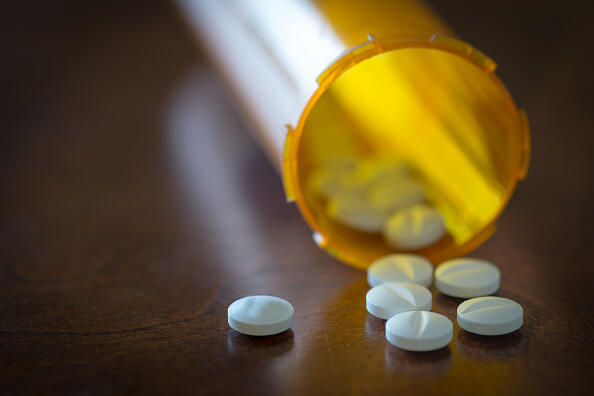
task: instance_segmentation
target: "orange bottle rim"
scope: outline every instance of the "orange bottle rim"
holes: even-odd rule
[[[516,167],[517,173],[507,186],[501,205],[491,221],[478,234],[462,245],[454,245],[443,251],[441,259],[446,259],[458,255],[463,255],[475,249],[493,234],[496,222],[507,205],[516,187],[518,181],[524,179],[528,171],[530,156],[530,134],[526,113],[517,107],[506,87],[494,72],[496,68],[495,62],[481,52],[465,42],[452,38],[436,35],[426,38],[411,37],[404,39],[402,37],[377,39],[369,34],[369,40],[343,53],[316,79],[318,87],[308,101],[300,116],[296,128],[287,125],[287,134],[284,145],[282,163],[282,174],[287,202],[296,202],[302,215],[314,232],[314,240],[322,248],[341,261],[359,268],[365,269],[370,263],[359,256],[357,252],[343,246],[338,247],[333,242],[332,236],[322,234],[318,222],[306,203],[299,182],[297,160],[300,139],[306,122],[312,110],[325,91],[345,72],[365,60],[384,53],[404,49],[422,48],[446,52],[462,58],[481,70],[501,90],[507,106],[516,114],[518,127],[519,139],[523,144],[520,160]]]

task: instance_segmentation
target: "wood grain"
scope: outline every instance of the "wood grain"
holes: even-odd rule
[[[494,236],[473,254],[497,262],[503,273],[502,289],[496,294],[516,300],[525,308],[525,325],[516,333],[499,337],[480,337],[456,328],[450,347],[430,353],[407,353],[386,344],[382,321],[368,315],[364,309],[365,274],[335,261],[316,248],[296,208],[285,203],[279,177],[253,140],[212,71],[202,60],[169,3],[137,1],[116,3],[68,1],[10,5],[2,18],[3,39],[9,38],[3,60],[2,133],[0,137],[0,394],[32,394],[494,394],[587,394],[592,388],[594,312],[593,272],[594,250],[592,98],[591,5],[585,3],[495,2],[434,1],[437,8],[460,35],[501,63],[499,72],[521,107],[528,109],[533,133],[533,161],[528,179],[519,187]],[[231,330],[226,323],[226,307],[238,297],[256,293],[276,294],[292,302],[297,312],[292,330],[267,338],[246,337]],[[453,319],[460,300],[434,293],[434,310]]]

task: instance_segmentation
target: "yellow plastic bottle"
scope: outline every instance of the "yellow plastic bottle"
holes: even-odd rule
[[[433,204],[444,217],[448,235],[437,243],[417,251],[435,262],[465,254],[483,243],[495,231],[495,222],[508,202],[517,182],[525,177],[529,161],[529,129],[524,111],[518,109],[504,86],[495,74],[496,64],[481,52],[457,38],[432,10],[419,0],[310,0],[178,0],[183,14],[222,73],[256,131],[256,135],[272,160],[282,171],[287,200],[296,202],[305,219],[314,231],[314,239],[318,245],[343,262],[365,269],[375,258],[395,251],[380,235],[361,232],[334,222],[306,192],[307,181],[312,172],[328,159],[346,157],[392,156],[403,159],[415,169]]]

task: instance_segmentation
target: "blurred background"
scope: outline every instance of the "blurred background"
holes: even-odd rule
[[[51,141],[58,142],[71,128],[82,139],[111,133],[131,143],[141,136],[145,142],[151,140],[153,128],[165,135],[165,111],[181,79],[200,70],[213,77],[192,37],[181,22],[175,4],[165,1],[85,2],[54,1],[8,5],[2,17],[4,55],[2,65],[3,99],[2,114],[4,122],[1,144],[5,161],[31,145],[43,135],[52,135]],[[502,1],[491,5],[435,1],[429,2],[459,35],[497,61],[498,74],[511,91],[516,102],[528,111],[533,132],[534,156],[529,182],[559,186],[572,181],[572,194],[586,191],[589,183],[576,181],[589,179],[589,154],[581,149],[589,138],[592,76],[588,73],[591,57],[587,42],[591,29],[589,22],[592,14],[591,2],[571,1],[561,7],[528,0],[517,2]],[[541,172],[540,161],[559,164]],[[110,149],[117,150],[124,146],[114,143]],[[564,188],[555,188],[557,194]]]
[[[523,301],[528,317],[525,332],[494,346],[464,336],[452,350],[417,364],[414,357],[385,351],[380,324],[367,320],[360,301],[365,285],[362,273],[330,259],[311,242],[311,233],[294,206],[285,203],[280,177],[253,139],[233,100],[182,20],[174,3],[167,1],[91,1],[13,2],[3,5],[0,27],[2,44],[0,162],[0,285],[1,393],[209,392],[232,391],[242,383],[227,380],[229,369],[248,383],[246,391],[324,388],[335,381],[336,389],[386,390],[396,381],[400,389],[423,391],[454,386],[464,374],[472,378],[463,391],[477,390],[471,384],[501,384],[493,390],[519,392],[580,392],[592,383],[585,375],[592,365],[592,291],[594,168],[592,43],[594,3],[583,1],[550,2],[528,1],[471,2],[458,0],[428,1],[460,36],[498,62],[498,74],[520,106],[528,112],[532,134],[532,162],[527,180],[520,184],[493,237],[475,253],[499,263],[504,275],[503,295]],[[299,307],[293,332],[270,341],[249,341],[227,331],[225,309],[233,299],[255,291],[286,296]],[[365,369],[349,361],[362,350],[370,356]],[[455,317],[455,302],[441,298],[436,305]],[[357,374],[364,371],[378,381],[373,387]],[[487,367],[494,374],[489,380],[480,374]],[[418,377],[433,378],[418,389]],[[351,341],[343,330],[354,324]]]

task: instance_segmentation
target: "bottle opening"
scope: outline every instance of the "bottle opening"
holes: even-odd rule
[[[293,140],[295,167],[290,175],[297,202],[304,216],[316,233],[319,244],[342,261],[364,268],[381,255],[398,252],[411,252],[423,255],[436,262],[470,251],[490,235],[521,174],[526,150],[527,134],[518,111],[506,89],[490,69],[481,66],[471,54],[425,44],[417,46],[400,47],[373,54],[347,65],[322,84],[308,105],[295,132]],[[396,243],[386,236],[385,226],[379,226],[399,211],[421,203],[439,212],[445,227],[444,233],[421,245]],[[375,208],[380,207],[386,217],[367,215],[362,225],[350,215],[371,198]],[[378,175],[389,175],[388,187],[377,193]],[[336,189],[349,203],[341,207],[329,189]],[[321,181],[323,173],[333,175],[335,184]],[[416,220],[415,214],[408,226],[414,229]]]

